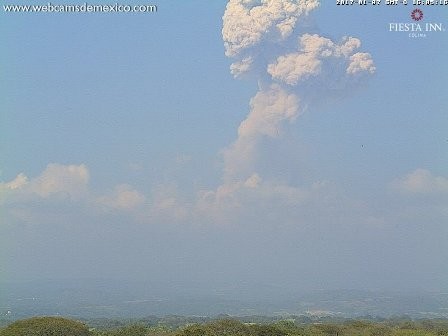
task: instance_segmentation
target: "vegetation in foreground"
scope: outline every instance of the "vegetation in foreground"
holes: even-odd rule
[[[205,323],[195,323],[173,328],[161,325],[150,326],[142,324],[133,324],[112,328],[92,328],[80,322],[60,317],[37,317],[28,319],[17,321],[0,330],[0,336],[448,336],[448,320],[428,320],[395,322],[390,320],[382,322],[374,322],[355,320],[349,320],[342,323],[321,323],[299,324],[291,320],[284,320],[273,323],[246,323],[233,319],[223,319]]]
[[[83,323],[59,317],[36,317],[28,319],[16,321],[0,331],[0,336],[89,336],[91,335],[88,328]]]

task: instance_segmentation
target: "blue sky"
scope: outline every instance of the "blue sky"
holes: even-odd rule
[[[310,13],[308,26],[299,28],[280,47],[291,53],[297,52],[296,39],[308,30],[341,45],[343,36],[354,36],[362,42],[358,52],[368,53],[376,70],[347,85],[328,68],[327,79],[309,72],[303,83],[294,88],[259,72],[257,63],[246,78],[234,79],[229,68],[234,59],[225,56],[222,32],[226,1],[203,2],[199,1],[178,2],[159,0],[157,14],[1,14],[3,49],[0,85],[2,91],[1,140],[2,273],[6,279],[37,279],[75,277],[115,277],[172,279],[181,274],[188,281],[206,282],[211,287],[226,275],[230,280],[280,284],[292,288],[319,288],[446,289],[448,195],[447,74],[448,32],[431,33],[425,38],[409,38],[406,32],[388,32],[390,22],[410,22],[412,6],[351,8],[325,2]],[[296,117],[282,120],[273,137],[261,130],[245,144],[237,129],[249,117],[251,98],[275,89],[262,88],[268,81],[309,103]],[[246,51],[267,58],[259,62],[275,62],[278,44],[264,40]],[[441,22],[447,27],[448,6],[424,7],[424,22]],[[335,93],[325,86],[333,80],[347,89]],[[241,157],[238,146],[251,146],[250,157]],[[240,168],[247,165],[247,172],[225,174],[230,166]]]

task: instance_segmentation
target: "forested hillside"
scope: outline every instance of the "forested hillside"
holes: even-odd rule
[[[175,327],[161,324],[151,325],[142,321],[125,324],[104,323],[101,325],[97,323],[95,327],[84,323],[58,317],[41,317],[17,321],[0,330],[0,336],[116,336],[444,336],[448,336],[448,320],[395,321],[387,320],[380,322],[375,322],[359,320],[348,320],[338,323],[324,323],[320,322],[306,323],[298,323],[291,319],[278,321],[273,323],[247,323],[234,319],[220,319],[202,323],[188,323],[184,325]]]

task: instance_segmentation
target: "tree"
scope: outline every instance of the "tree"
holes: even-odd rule
[[[125,327],[118,330],[112,335],[116,336],[145,336],[147,335],[148,329],[145,327],[141,325],[132,325]]]
[[[69,336],[89,336],[89,330],[83,323],[64,318],[56,317],[36,317],[28,319],[22,320],[14,322],[4,329],[0,331],[0,336],[62,336],[60,335]]]
[[[250,331],[248,327],[244,324],[236,320],[228,319],[224,319],[222,320],[218,320],[208,324],[209,328],[213,330],[217,335],[222,336],[245,336],[249,335]]]
[[[176,336],[218,336],[213,330],[206,325],[193,324],[179,330],[176,334]]]
[[[254,325],[253,327],[252,325],[253,334],[256,336],[286,336],[287,334],[285,331],[274,325]]]

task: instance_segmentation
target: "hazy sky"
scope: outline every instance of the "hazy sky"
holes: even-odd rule
[[[447,87],[448,32],[432,32],[425,38],[409,38],[407,32],[389,32],[390,22],[411,22],[412,5],[365,7],[336,6],[334,1],[308,1],[276,0],[256,1],[230,0],[223,24],[227,1],[173,1],[159,0],[156,14],[0,14],[2,49],[0,85],[2,91],[0,130],[1,278],[9,280],[85,278],[143,279],[201,284],[208,289],[228,283],[264,284],[297,290],[315,288],[421,289],[448,290],[448,148]],[[447,27],[448,6],[424,7],[424,23],[442,23]]]

